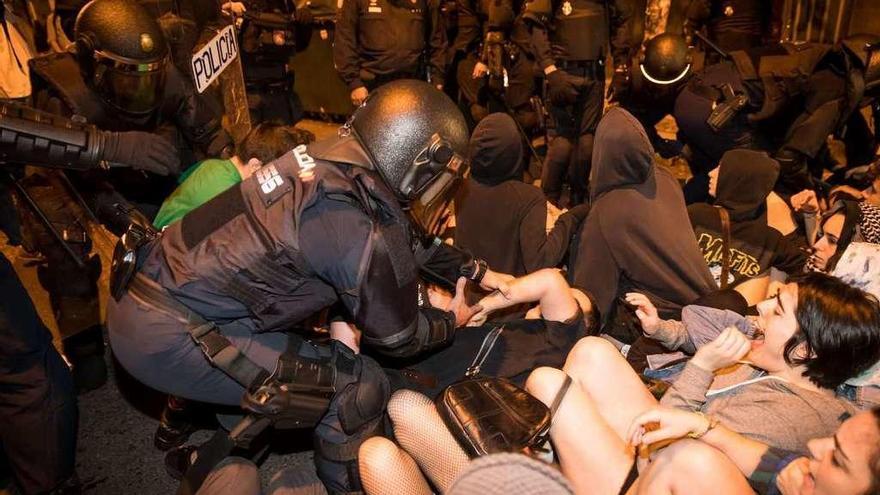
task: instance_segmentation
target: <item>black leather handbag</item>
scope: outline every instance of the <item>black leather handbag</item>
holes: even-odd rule
[[[507,379],[479,376],[480,368],[503,330],[502,326],[492,330],[485,338],[473,362],[465,374],[465,378],[445,388],[435,400],[438,412],[453,435],[468,455],[472,458],[493,453],[508,452],[520,452],[544,444],[551,424],[551,409],[539,400]],[[564,390],[553,404],[556,406]],[[570,380],[566,380],[566,388]]]

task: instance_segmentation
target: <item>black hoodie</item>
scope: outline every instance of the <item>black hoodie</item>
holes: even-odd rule
[[[625,110],[614,107],[602,118],[596,131],[590,187],[593,204],[580,235],[578,250],[570,277],[574,286],[587,291],[595,299],[605,330],[613,333],[617,330],[607,328],[607,323],[615,318],[621,296],[626,292],[637,291],[646,294],[657,307],[662,318],[675,318],[682,307],[714,289],[714,283],[697,245],[688,218],[681,188],[676,180],[667,170],[654,166],[652,147],[640,123]],[[622,335],[617,336],[631,342],[636,335]]]
[[[730,265],[728,283],[732,288],[751,278],[763,275],[771,266],[790,274],[802,272],[806,259],[805,255],[794,245],[788,242],[780,232],[767,225],[766,198],[773,189],[779,174],[779,164],[764,152],[739,149],[726,152],[721,158],[714,204],[698,203],[688,206],[688,212],[702,254],[719,287],[722,268],[723,242],[721,222],[718,207],[726,209],[730,217]]]
[[[525,154],[520,135],[512,118],[504,113],[493,113],[482,120],[476,127],[470,140],[468,153],[471,164],[471,178],[467,180],[456,200],[456,224],[455,243],[477,256],[484,259],[493,270],[518,276],[543,268],[557,266],[567,251],[572,235],[589,210],[587,206],[581,205],[560,216],[551,232],[546,234],[547,200],[539,188],[523,183],[520,179],[525,158]]]

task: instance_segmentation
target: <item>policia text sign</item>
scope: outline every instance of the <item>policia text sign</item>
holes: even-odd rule
[[[192,61],[193,77],[197,91],[201,93],[235,60],[238,54],[238,46],[234,27],[230,25],[223,29],[210,41],[194,54]]]

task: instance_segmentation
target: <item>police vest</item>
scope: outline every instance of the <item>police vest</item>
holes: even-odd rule
[[[428,27],[428,0],[401,0],[401,4],[405,3],[405,6],[397,6],[386,0],[367,0],[362,3],[358,27],[359,48],[366,54],[381,54],[393,51],[400,51],[406,53],[420,53],[425,49]]]
[[[604,56],[605,48],[609,39],[605,2],[590,0],[564,0],[555,8],[553,27],[550,33],[550,40],[552,44],[562,46],[565,59],[571,61],[601,60]]]
[[[315,277],[301,253],[299,241],[299,229],[303,210],[325,198],[341,199],[362,208],[373,220],[374,234],[368,247],[388,244],[375,240],[394,234],[408,238],[404,214],[390,192],[365,170],[355,167],[345,170],[331,163],[309,157],[306,146],[299,146],[280,158],[264,166],[249,179],[227,190],[167,228],[159,241],[174,287],[166,287],[181,303],[188,304],[187,298],[197,297],[210,306],[210,310],[197,310],[207,320],[251,318],[258,332],[284,330],[335,301],[337,296],[332,288]],[[397,248],[410,249],[407,242]],[[244,308],[247,312],[238,314],[239,308]],[[380,221],[383,214],[389,221]]]

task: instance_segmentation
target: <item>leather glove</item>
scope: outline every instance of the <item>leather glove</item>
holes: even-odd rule
[[[578,83],[579,78],[574,77],[560,70],[556,70],[545,76],[547,77],[550,100],[553,104],[560,105],[568,105],[574,103],[579,95],[580,91],[580,86]]]
[[[179,169],[180,161],[177,150],[168,140],[155,134],[137,131],[128,132],[109,132],[105,133],[103,160],[127,165],[134,169],[147,171],[160,175],[167,175]]]

